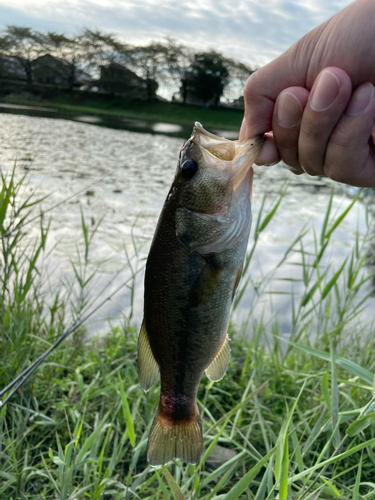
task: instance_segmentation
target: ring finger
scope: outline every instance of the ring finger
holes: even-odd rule
[[[299,152],[299,163],[305,172],[311,175],[324,175],[324,166],[326,150],[330,139],[331,134],[341,117],[349,101],[351,94],[351,82],[349,77],[346,72],[338,68],[325,68],[318,76],[314,84],[309,97],[308,102],[304,111],[301,124],[298,148]]]
[[[291,171],[297,174],[304,173],[300,166],[298,156],[298,144],[302,117],[309,95],[309,91],[302,87],[291,87],[284,90],[277,98],[274,110],[272,125],[275,143],[279,152],[281,159]]]

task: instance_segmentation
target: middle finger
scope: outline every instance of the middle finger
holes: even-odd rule
[[[304,111],[301,124],[298,148],[299,152],[299,163],[302,167],[304,171],[310,175],[324,175],[324,163],[327,145],[331,134],[348,104],[351,94],[351,82],[349,77],[346,72],[338,68],[325,68],[318,76],[311,91],[308,102]]]

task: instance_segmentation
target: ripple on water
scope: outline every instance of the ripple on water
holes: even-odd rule
[[[50,282],[57,284],[62,277],[66,278],[71,271],[71,260],[75,259],[77,245],[83,247],[80,205],[91,228],[103,219],[93,243],[91,254],[95,264],[100,264],[103,272],[92,290],[96,294],[114,274],[122,269],[133,252],[133,242],[137,241],[140,257],[146,257],[159,213],[174,175],[179,151],[183,141],[172,137],[105,128],[94,125],[83,117],[78,121],[34,117],[0,113],[0,167],[3,172],[12,169],[15,158],[28,160],[18,162],[16,169],[17,180],[24,175],[26,166],[29,167],[27,192],[36,191],[40,197],[50,195],[42,204],[46,208],[64,200],[80,190],[80,195],[54,210],[48,242],[50,249],[55,248],[49,259],[49,269],[53,270]],[[253,194],[253,220],[256,220],[264,193],[270,203],[288,181],[292,184],[272,222],[260,238],[251,269],[251,277],[256,283],[275,267],[290,244],[304,225],[309,222],[309,229],[304,241],[308,248],[313,249],[313,227],[319,228],[324,218],[331,187],[330,181],[294,176],[280,166],[271,168],[255,167]],[[365,228],[364,208],[358,203],[358,208],[350,213],[336,232],[329,258],[336,270],[351,249],[351,242],[356,231],[363,232]],[[299,255],[290,256],[290,265],[281,267],[270,286],[276,292],[290,291],[291,285],[279,278],[297,278],[300,268],[291,264],[298,262]],[[281,311],[280,322],[282,331],[288,332],[291,317],[290,296],[280,293],[272,296],[273,309]],[[101,311],[97,318],[113,317],[129,310],[129,291],[124,291]],[[133,318],[139,323],[142,316],[143,278],[141,273],[137,280]],[[253,307],[254,292],[250,288],[234,318],[242,321]],[[344,192],[334,196],[333,211],[342,210],[352,201]],[[265,306],[269,310],[269,296],[265,294],[255,307],[260,314]],[[103,322],[96,319],[90,325],[91,333],[104,328]],[[159,123],[153,126],[159,127],[179,127],[171,124]],[[116,281],[105,292],[109,293],[118,285]],[[124,280],[125,273],[120,275],[119,280]]]

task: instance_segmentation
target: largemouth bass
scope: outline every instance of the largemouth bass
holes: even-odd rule
[[[161,212],[148,257],[145,274],[144,317],[138,340],[138,372],[142,388],[148,392],[160,372],[161,390],[159,406],[149,435],[147,456],[150,465],[161,465],[176,457],[193,464],[200,460],[203,448],[202,427],[196,400],[198,387],[204,371],[210,380],[217,381],[224,377],[230,358],[230,348],[227,333],[231,304],[241,276],[251,225],[251,205],[250,200],[253,172],[252,165],[263,143],[262,136],[243,142],[226,140],[204,130],[201,124],[196,122],[191,138],[182,146],[174,180]]]

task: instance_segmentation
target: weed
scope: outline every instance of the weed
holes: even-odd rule
[[[252,264],[259,238],[283,203],[283,194],[267,208],[266,198],[256,221],[253,242],[245,264],[246,271],[235,302],[236,308],[248,287],[254,287],[254,302],[265,293],[277,270],[290,264],[289,258],[298,256],[299,278],[284,281],[291,284],[292,326],[289,336],[280,335],[277,315],[270,321],[249,315],[247,330],[251,330],[251,340],[235,325],[230,326],[233,359],[223,380],[215,384],[203,378],[198,395],[204,430],[205,455],[197,466],[186,465],[177,460],[161,468],[151,468],[146,461],[147,436],[158,402],[158,388],[154,387],[145,395],[139,386],[136,367],[137,332],[126,317],[122,327],[109,328],[107,336],[85,342],[82,331],[59,346],[0,411],[0,499],[145,499],[258,500],[370,499],[375,498],[375,371],[374,328],[357,326],[355,321],[371,292],[372,274],[365,268],[371,236],[370,216],[367,235],[354,237],[352,253],[334,269],[327,258],[332,235],[358,200],[336,217],[332,215],[332,193],[320,234],[314,233],[314,249],[309,248],[305,240],[307,228],[303,229],[284,254],[274,270],[256,285],[251,279]],[[0,199],[0,227],[2,238],[0,297],[0,349],[2,356],[0,371],[0,387],[6,386],[14,377],[38,358],[60,334],[92,311],[99,297],[89,298],[87,291],[95,276],[95,269],[90,266],[90,241],[95,237],[96,227],[90,232],[82,215],[83,245],[77,248],[79,258],[74,263],[75,279],[65,289],[48,296],[42,290],[43,254],[49,226],[41,217],[38,236],[33,242],[21,226],[38,204],[27,198],[22,201],[23,181],[15,185],[13,177],[4,178]],[[211,458],[215,449],[231,451],[224,461],[213,466]],[[73,319],[68,315],[69,301],[74,302]],[[139,270],[138,264],[129,264],[133,274]],[[297,294],[292,287],[298,282],[301,291]]]

